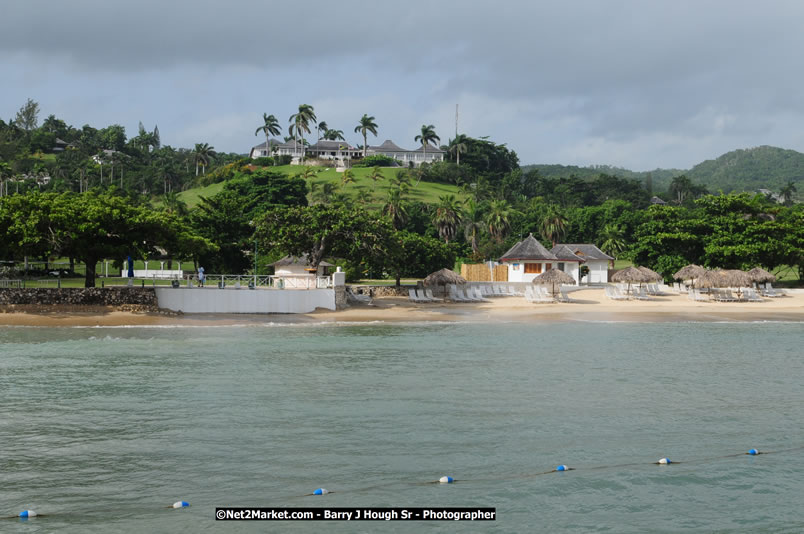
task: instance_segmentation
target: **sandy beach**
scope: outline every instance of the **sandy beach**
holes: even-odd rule
[[[510,322],[551,321],[613,321],[636,322],[659,321],[804,321],[804,290],[788,290],[788,296],[755,302],[693,302],[684,295],[654,297],[648,301],[612,301],[605,296],[603,289],[581,289],[570,294],[576,302],[531,304],[521,297],[498,297],[484,303],[448,303],[416,304],[403,297],[376,298],[371,305],[358,305],[336,312],[321,310],[310,314],[288,315],[248,315],[139,313],[120,311],[105,307],[63,307],[17,306],[0,310],[0,325],[53,327],[66,326],[153,326],[176,325],[193,326],[262,323],[266,322],[295,324],[314,323],[393,322],[430,322],[441,321],[482,322],[499,321]]]

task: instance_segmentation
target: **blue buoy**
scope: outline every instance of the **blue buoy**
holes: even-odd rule
[[[567,471],[570,469],[565,465],[559,465],[558,467],[557,465],[556,471],[563,472],[563,471]]]
[[[178,501],[172,505],[172,508],[176,509],[180,508],[189,507],[189,503],[185,501]]]
[[[29,518],[34,517],[37,515],[35,511],[29,510],[23,510],[19,515],[20,518]]]
[[[443,476],[439,479],[439,483],[444,484],[449,484],[454,482],[454,480],[452,477],[448,476]]]
[[[668,465],[672,463],[670,459],[668,458],[663,458],[658,461],[658,464],[663,465]]]
[[[313,495],[325,495],[329,493],[329,491],[323,488],[317,488],[313,493]]]
[[[753,448],[748,451],[749,456],[750,455],[757,455],[761,453],[757,450],[758,449]]]

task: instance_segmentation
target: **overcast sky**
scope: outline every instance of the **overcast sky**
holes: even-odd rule
[[[804,44],[804,2],[682,1],[650,2],[638,1],[434,1],[376,2],[346,0],[319,2],[140,0],[126,3],[108,0],[26,1],[2,0],[0,45],[0,117],[8,121],[29,96],[41,104],[40,121],[51,113],[75,126],[122,124],[131,137],[141,120],[149,130],[158,123],[163,143],[182,148],[206,141],[220,151],[245,153],[262,139],[254,135],[264,112],[276,115],[286,131],[288,118],[303,103],[314,105],[318,118],[343,131],[351,144],[363,143],[353,129],[364,112],[375,117],[380,129],[369,145],[388,139],[411,149],[422,124],[433,124],[443,143],[455,134],[455,104],[460,106],[459,132],[475,137],[487,136],[516,150],[522,163],[607,164],[642,170],[664,167],[686,168],[734,149],[767,144],[804,151],[804,73],[800,63]]]

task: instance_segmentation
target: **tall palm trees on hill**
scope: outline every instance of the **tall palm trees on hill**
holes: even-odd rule
[[[290,116],[289,121],[291,124],[289,128],[289,134],[294,136],[297,145],[299,136],[301,136],[303,142],[305,133],[311,133],[310,125],[311,123],[315,124],[317,119],[314,110],[313,106],[307,104],[303,104],[299,106],[298,112]],[[304,155],[302,152],[302,159]]]
[[[376,136],[377,136],[377,125],[375,122],[375,117],[364,114],[359,121],[354,130],[354,133],[361,132],[364,140],[363,147],[363,156],[366,157],[367,151],[367,133],[370,132]]]
[[[327,129],[324,134],[323,139],[328,140],[346,140],[343,136],[343,130]]]
[[[434,125],[422,125],[421,129],[421,133],[414,138],[414,142],[421,142],[423,149],[423,159],[426,160],[426,151],[427,145],[431,143],[435,143],[440,141],[440,137],[436,135]]]
[[[433,223],[437,228],[440,236],[447,244],[452,239],[454,240],[461,222],[462,210],[459,202],[454,195],[445,195],[438,198],[440,201],[436,208]]]
[[[195,145],[193,153],[192,153],[196,168],[196,176],[198,176],[199,165],[201,166],[203,174],[205,174],[205,169],[207,165],[209,165],[211,158],[214,158],[217,154],[212,146],[207,143],[200,144],[199,143]]]
[[[270,135],[279,135],[281,131],[278,121],[274,115],[268,115],[264,112],[263,116],[264,124],[255,130],[255,136],[262,132],[263,132],[266,138],[266,154],[271,154],[270,139]]]
[[[448,151],[455,156],[457,165],[460,166],[460,154],[466,152],[468,148],[466,135],[462,134],[458,134],[455,138],[450,140],[448,146]]]

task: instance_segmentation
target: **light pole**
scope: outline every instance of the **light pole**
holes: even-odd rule
[[[255,239],[255,244],[254,265],[254,286],[256,289],[257,285],[257,267],[258,263],[257,250],[257,242]]]

